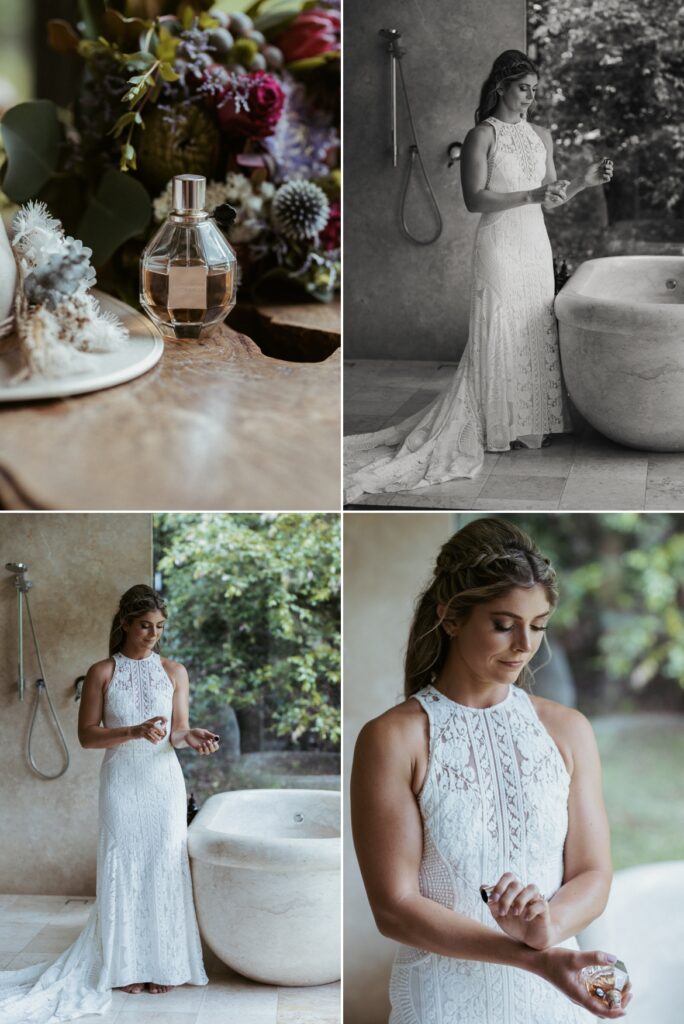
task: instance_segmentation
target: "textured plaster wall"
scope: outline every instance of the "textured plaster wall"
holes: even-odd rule
[[[0,894],[95,894],[98,774],[104,751],[84,750],[77,741],[78,704],[74,700],[74,682],[95,661],[107,656],[109,627],[121,593],[134,583],[151,583],[152,561],[151,515],[147,514],[94,514],[0,513],[0,852]],[[39,672],[25,615],[24,640],[27,683],[24,702],[19,702],[17,684],[17,600],[12,576],[3,569],[7,562],[27,562],[34,586],[29,596],[50,694],[70,751],[71,764],[60,780],[43,781],[30,770],[26,755],[26,745]],[[63,765],[62,748],[43,694],[31,746],[37,766],[49,775]]]
[[[349,779],[354,745],[362,724],[403,699],[402,661],[415,598],[429,578],[439,547],[456,529],[454,516],[449,513],[355,513],[344,516],[344,739],[345,793],[349,793]],[[388,991],[389,972],[396,945],[376,932],[353,849],[347,800],[345,805],[344,922],[344,1024],[386,1024],[389,1012]]]
[[[478,215],[467,212],[462,199],[458,163],[448,169],[447,146],[454,141],[462,141],[473,123],[480,87],[495,57],[505,48],[525,49],[525,0],[366,0],[345,0],[344,36],[345,300],[345,356],[349,358],[456,360],[467,342],[471,253]],[[400,153],[398,167],[393,169],[390,148],[389,57],[377,32],[384,27],[402,31],[403,67],[424,161],[444,219],[444,231],[435,245],[419,246],[406,239],[399,226],[400,195],[411,141],[401,89],[398,96]],[[415,234],[430,235],[434,222],[427,202],[414,192],[409,205],[409,223]]]

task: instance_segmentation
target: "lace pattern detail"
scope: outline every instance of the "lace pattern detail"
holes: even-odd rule
[[[345,499],[352,502],[362,494],[410,490],[461,477],[471,478],[481,471],[485,451],[508,451],[513,440],[521,440],[529,447],[539,447],[545,434],[569,431],[571,426],[561,375],[557,327],[553,308],[554,282],[551,249],[540,205],[530,205],[480,216],[474,244],[468,344],[448,389],[427,407],[396,425],[380,431],[345,437]],[[497,138],[490,157],[488,187],[498,193],[541,186],[546,170],[546,148],[534,128],[525,121],[512,125],[489,118]]]
[[[21,970],[0,972],[0,1024],[55,1024],[90,1014],[107,1012],[111,1004],[111,989],[142,980],[177,986],[186,983],[204,986],[207,982],[193,900],[187,845],[185,784],[178,758],[169,740],[172,712],[173,686],[156,654],[137,662],[116,653],[114,674],[105,692],[103,722],[106,728],[137,724],[157,714],[167,719],[166,738],[157,744],[135,739],[107,750],[101,766],[99,797],[99,835],[97,855],[97,897],[86,926],[76,942],[55,960]]]
[[[549,897],[563,884],[563,851],[568,824],[569,776],[556,745],[540,721],[527,694],[512,686],[505,701],[488,709],[468,708],[451,701],[430,685],[414,695],[429,719],[430,745],[427,774],[419,799],[424,835],[420,880],[420,893],[498,931],[499,927],[480,898],[479,885],[493,883],[506,871],[512,871],[525,883],[535,882]],[[513,967],[449,958],[399,945],[390,984],[391,1024],[586,1024],[594,1018],[540,978]],[[577,948],[573,939],[563,944]]]

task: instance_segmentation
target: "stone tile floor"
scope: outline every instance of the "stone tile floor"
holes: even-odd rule
[[[120,1024],[260,1024],[340,1024],[340,983],[306,988],[277,987],[258,984],[236,974],[205,949],[205,967],[210,980],[207,986],[180,986],[165,994],[153,995],[147,992],[134,995],[114,990],[111,1011],[105,1015],[90,1015],[78,1018],[79,1023]],[[76,939],[87,919],[93,900],[64,896],[32,896],[0,895],[0,970],[16,969],[54,958]]]
[[[684,453],[649,453],[623,447],[602,436],[585,423],[573,434],[557,436],[548,448],[486,454],[484,468],[478,478],[456,480],[419,490],[362,496],[351,507],[509,511],[524,510],[684,510]],[[458,364],[416,361],[350,360],[345,364],[344,377],[345,402],[345,434],[375,431],[401,420],[422,408],[446,387]]]

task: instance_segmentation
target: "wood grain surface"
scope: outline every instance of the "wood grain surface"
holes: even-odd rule
[[[137,380],[104,391],[64,400],[7,405],[0,410],[0,504],[6,508],[129,510],[340,510],[340,352],[319,363],[292,363],[266,357],[250,339],[223,324],[204,340],[167,340],[162,362]]]

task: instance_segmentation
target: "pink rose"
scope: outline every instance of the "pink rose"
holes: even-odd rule
[[[317,56],[324,53],[338,51],[340,47],[340,16],[338,12],[320,9],[315,9],[300,13],[278,38],[276,44],[282,52],[286,63]]]
[[[326,251],[336,250],[340,248],[341,240],[341,212],[340,203],[332,203],[330,207],[329,219],[326,225],[320,233],[319,237],[322,248]]]
[[[255,138],[263,138],[272,134],[281,116],[285,99],[285,95],[278,81],[270,75],[260,72],[250,74],[230,75],[230,81],[222,92],[217,108],[217,113],[220,126],[227,134]]]

